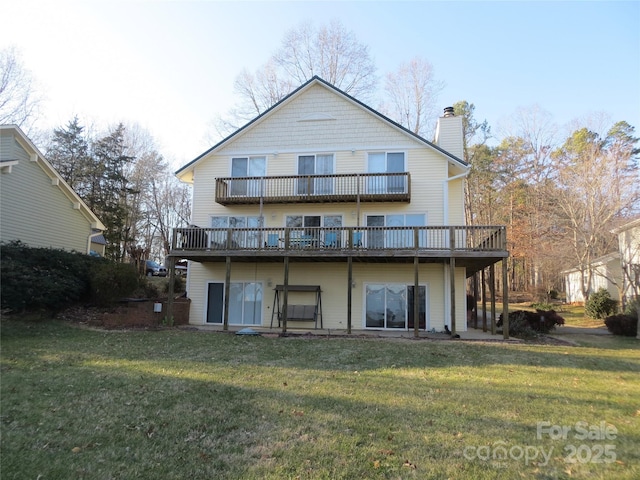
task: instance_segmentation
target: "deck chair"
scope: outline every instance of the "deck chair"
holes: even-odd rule
[[[278,246],[278,240],[279,242],[278,234],[270,233],[267,237],[266,247],[271,248],[277,248]]]
[[[361,247],[362,245],[362,232],[354,232],[353,235],[353,247]]]
[[[325,235],[325,239],[324,246],[330,248],[337,248],[337,233],[335,232],[327,232]]]

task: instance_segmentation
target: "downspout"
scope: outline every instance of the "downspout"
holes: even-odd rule
[[[452,181],[467,177],[471,170],[467,170],[464,172],[452,177],[446,178],[444,181],[443,194],[444,198],[443,219],[443,226],[447,226],[449,219],[449,182]],[[445,318],[451,318],[452,303],[454,300],[446,293],[448,289],[444,288],[445,296],[444,300],[445,310]],[[449,285],[453,279],[449,278],[451,274],[449,269],[445,268],[443,270],[444,285]],[[442,265],[446,268],[446,263]],[[445,324],[446,326],[446,319]]]
[[[471,170],[467,170],[461,174],[448,178],[444,180],[444,186],[443,190],[444,200],[444,212],[443,225],[447,224],[449,217],[449,182],[460,179],[460,178],[464,178],[468,176]]]

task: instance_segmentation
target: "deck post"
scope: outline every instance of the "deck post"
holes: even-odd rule
[[[414,292],[413,305],[414,327],[414,337],[419,338],[419,296],[419,257],[415,255],[414,260]]]
[[[487,309],[486,294],[486,269],[481,270],[481,286],[482,306],[483,314],[482,318],[483,332],[487,332],[487,314],[486,307]]]
[[[285,334],[287,330],[287,321],[288,299],[289,275],[289,258],[287,255],[284,259],[284,272],[283,295],[283,300],[282,323],[282,333]]]
[[[495,264],[491,264],[489,272],[489,284],[491,300],[491,334],[496,336],[496,312],[496,299],[495,276]]]
[[[450,272],[450,290],[451,302],[450,300],[451,308],[450,306],[451,314],[451,334],[452,336],[456,334],[456,315],[455,296],[456,292],[455,285],[455,258],[451,257],[449,260]]]
[[[357,213],[356,222],[356,226],[360,228],[360,174],[356,174],[356,176],[357,182],[356,180],[357,188],[357,207],[356,211]]]
[[[456,321],[455,280],[455,259],[454,255],[455,249],[455,229],[452,225],[449,228],[449,238],[450,256],[449,260],[450,278],[450,294],[451,298],[450,300],[451,328],[451,332],[452,336],[456,334]]]
[[[165,323],[173,327],[174,322],[173,313],[173,307],[175,291],[175,257],[169,257],[167,267],[169,271],[168,296],[165,317]]]
[[[227,255],[226,260],[226,264],[225,287],[224,303],[223,326],[223,330],[226,331],[228,330],[229,312],[230,283],[231,271],[231,257]]]
[[[352,267],[352,256],[348,256],[348,274],[347,297],[347,333],[351,335],[352,325],[352,286],[353,282]]]
[[[507,259],[503,257],[502,262],[502,274],[503,278],[502,282],[503,292],[503,338],[508,340],[509,336],[509,317],[508,294],[508,276]]]
[[[477,322],[478,324],[478,315],[477,311],[478,295],[479,288],[478,281],[478,275],[476,271],[473,276],[473,295],[475,304],[475,308],[473,310],[474,329],[478,328]],[[468,310],[468,305],[467,308]]]

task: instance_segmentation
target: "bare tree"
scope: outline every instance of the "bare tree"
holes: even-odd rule
[[[291,30],[285,35],[281,48],[274,57],[275,62],[283,71],[285,77],[291,79],[298,84],[303,83],[316,75],[344,91],[360,99],[365,99],[374,91],[377,81],[375,74],[376,68],[370,57],[368,47],[358,42],[353,32],[347,31],[343,24],[337,20],[332,20],[329,25],[323,26],[316,30],[310,22],[302,23],[298,28]]]
[[[436,119],[439,111],[437,104],[438,95],[444,87],[444,83],[436,80],[433,66],[426,59],[415,57],[407,63],[401,64],[396,72],[387,74],[385,86],[385,90],[390,107],[383,107],[386,114],[411,131],[426,138],[433,136]]]
[[[551,114],[537,105],[531,107],[519,108],[511,118],[509,126],[503,129],[513,145],[518,145],[518,155],[512,157],[514,164],[510,167],[513,175],[512,179],[527,185],[526,216],[521,217],[521,241],[520,246],[524,254],[523,260],[526,268],[524,283],[538,289],[545,287],[549,282],[551,277],[555,277],[553,272],[544,271],[543,265],[554,265],[554,261],[548,262],[545,258],[552,250],[549,243],[555,235],[554,224],[554,211],[549,204],[549,190],[554,184],[550,181],[554,178],[555,172],[550,153],[556,144],[557,127],[554,123]]]
[[[254,74],[245,69],[236,77],[234,84],[234,91],[241,100],[235,107],[231,109],[225,117],[219,116],[213,123],[214,127],[219,138],[223,137],[240,128],[244,124],[265,111],[283,98],[297,86],[288,78],[278,76],[278,67],[272,59]]]
[[[503,129],[506,136],[520,138],[527,152],[519,166],[519,175],[534,185],[542,185],[553,171],[550,155],[553,147],[557,141],[556,137],[558,128],[553,121],[552,115],[538,105],[518,108],[510,120],[509,126]]]
[[[479,122],[474,117],[475,105],[466,101],[456,102],[453,106],[455,115],[462,117],[463,129],[463,158],[471,165],[471,171],[465,183],[465,215],[466,223],[470,225],[477,224],[491,224],[485,215],[479,216],[481,212],[491,215],[492,211],[491,200],[494,196],[492,192],[495,174],[493,170],[493,156],[491,150],[485,145],[490,136],[490,128],[487,121]]]
[[[174,227],[187,226],[190,218],[191,202],[191,189],[190,185],[180,182],[173,176],[167,175],[153,182],[151,186],[150,199],[150,208],[153,213],[153,218],[156,220],[154,226],[157,231],[156,239],[158,244],[154,245],[166,253],[170,252],[172,229]]]
[[[636,146],[639,140],[633,136],[634,128],[624,122],[618,122],[608,132],[604,138],[597,133],[586,128],[577,129],[553,155],[556,165],[558,185],[554,195],[554,201],[562,213],[563,227],[571,244],[575,262],[582,274],[582,291],[584,298],[588,300],[590,280],[593,275],[591,267],[592,261],[599,256],[617,249],[616,240],[611,231],[616,219],[637,211],[640,200],[640,191],[637,164],[638,150]]]
[[[22,66],[15,48],[11,47],[0,50],[0,124],[16,124],[29,133],[30,128],[38,113],[41,98],[36,91],[35,84],[29,71]]]
[[[131,237],[135,239],[130,251],[142,252],[142,256],[162,259],[170,251],[172,227],[187,226],[190,216],[191,187],[178,181],[170,170],[168,163],[158,151],[158,146],[149,132],[137,125],[128,126],[127,140],[130,151],[136,155],[136,162],[132,165],[128,174],[132,184],[131,193],[128,203],[130,223]]]
[[[339,21],[335,20],[329,24],[316,29],[310,22],[306,22],[287,32],[283,38],[280,49],[260,68],[254,74],[245,69],[235,78],[234,89],[239,99],[237,105],[230,110],[225,117],[218,117],[212,122],[218,137],[222,138],[262,113],[282,99],[296,88],[316,75],[359,100],[365,100],[374,93],[377,83],[376,68],[370,56],[368,47],[358,42],[353,32],[348,31]]]

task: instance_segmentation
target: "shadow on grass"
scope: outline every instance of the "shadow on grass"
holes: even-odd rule
[[[525,366],[560,367],[607,372],[640,372],[640,348],[636,339],[625,337],[605,336],[601,338],[581,337],[586,345],[542,345],[534,343],[511,343],[450,340],[361,338],[301,336],[283,337],[239,336],[225,332],[208,332],[167,329],[147,331],[118,331],[86,330],[71,324],[53,321],[32,323],[16,321],[3,321],[0,333],[3,343],[30,339],[58,343],[64,350],[64,344],[70,342],[76,352],[83,348],[95,355],[117,356],[129,360],[165,360],[169,357],[179,360],[218,360],[233,364],[257,364],[340,371],[377,369],[392,366],[416,368],[485,367]]]
[[[495,478],[495,468],[463,458],[463,448],[501,441],[511,445],[556,445],[548,439],[536,440],[536,422],[545,421],[560,425],[605,420],[616,422],[624,436],[618,452],[633,460],[631,446],[640,443],[636,420],[618,425],[619,419],[629,419],[636,407],[637,385],[634,381],[640,362],[636,351],[515,344],[370,339],[268,338],[172,330],[115,332],[92,331],[54,322],[31,324],[2,322],[3,413],[3,473],[35,479],[44,470],[49,478],[69,478],[69,472],[101,479],[120,468],[124,479],[143,471],[147,478],[324,478],[407,478],[405,460],[431,467],[436,477],[471,478]],[[369,466],[384,456],[379,476]],[[506,468],[505,476],[515,478],[519,465]],[[88,452],[85,457],[71,453],[78,444]],[[483,474],[475,477],[475,467]]]

